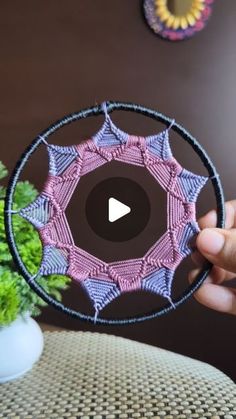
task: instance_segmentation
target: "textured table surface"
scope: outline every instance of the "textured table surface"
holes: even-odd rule
[[[163,418],[170,419],[174,418],[185,419],[203,418],[220,419],[236,419],[236,385],[225,375],[210,365],[148,345],[109,335],[85,332],[62,332],[45,332],[45,350],[40,360],[29,373],[20,379],[0,386],[0,418],[36,419],[43,418],[51,419],[56,418],[110,419],[123,418]]]

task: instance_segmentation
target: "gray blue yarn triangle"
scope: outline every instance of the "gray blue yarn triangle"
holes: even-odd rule
[[[101,129],[99,130],[97,134],[92,137],[93,140],[98,147],[104,146],[118,146],[126,142],[129,136],[129,135],[118,128],[114,125],[109,116],[110,115],[106,115],[106,118],[104,123]]]
[[[171,289],[174,273],[175,272],[167,268],[160,268],[160,269],[151,274],[142,280],[142,287],[144,290],[153,292],[158,294],[170,300],[171,296]]]
[[[196,237],[196,235],[199,231],[199,229],[197,223],[193,222],[191,222],[187,224],[183,230],[181,237],[179,240],[179,247],[180,251],[183,256],[187,256],[192,253],[191,239],[194,237]]]
[[[54,209],[51,203],[49,198],[44,195],[43,195],[36,197],[36,200],[29,205],[27,207],[20,210],[19,214],[28,221],[32,223],[35,227],[40,228],[47,224],[47,223],[52,216],[54,212]]]
[[[43,251],[43,256],[41,266],[39,270],[39,274],[42,275],[59,274],[63,275],[66,274],[68,266],[68,262],[67,257],[65,251],[63,251],[59,249],[49,245],[45,245]]]
[[[207,181],[208,177],[196,175],[193,173],[185,169],[183,169],[181,173],[177,176],[181,184],[183,193],[184,193],[186,199],[190,202],[196,202],[198,195],[200,191]]]
[[[87,290],[88,293],[93,302],[94,307],[97,314],[108,304],[114,299],[120,295],[120,291],[116,284],[114,283],[103,280],[97,279],[88,279],[83,282],[83,284]]]
[[[166,160],[171,158],[172,157],[172,153],[169,142],[169,133],[168,129],[167,129],[162,132],[158,133],[160,134],[145,137],[147,146],[150,152],[151,152],[158,157],[163,160]]]
[[[63,147],[55,145],[48,145],[47,148],[48,148],[49,158],[49,173],[56,176],[62,174],[68,167],[79,155],[79,154],[75,147],[71,146]]]

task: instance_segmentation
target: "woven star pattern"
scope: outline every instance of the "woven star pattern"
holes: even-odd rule
[[[43,245],[43,255],[38,275],[61,274],[67,275],[84,286],[93,304],[96,317],[107,304],[127,291],[144,290],[155,293],[169,300],[172,305],[172,284],[175,270],[182,260],[191,253],[191,240],[200,231],[196,221],[195,206],[198,195],[208,178],[197,175],[183,168],[176,160],[172,154],[169,142],[169,128],[155,135],[144,137],[127,134],[115,126],[107,113],[101,129],[91,138],[75,146],[63,147],[46,143],[49,157],[49,174],[45,185],[42,191],[35,201],[20,211],[20,215],[33,224],[38,231]],[[125,163],[144,167],[155,179],[167,194],[167,230],[151,247],[142,258],[117,261],[108,263],[94,256],[76,245],[66,217],[65,211],[81,177],[112,160],[116,160]]]

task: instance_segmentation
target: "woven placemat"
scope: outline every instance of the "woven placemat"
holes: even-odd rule
[[[226,419],[236,419],[236,385],[225,375],[210,365],[154,347],[118,337],[95,333],[83,332],[45,332],[45,352],[36,366],[21,379],[0,386],[0,418],[29,419],[77,418],[90,419],[142,418],[191,419],[197,418]]]

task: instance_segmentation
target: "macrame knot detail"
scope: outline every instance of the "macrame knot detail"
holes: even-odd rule
[[[147,147],[146,146],[146,141],[144,137],[138,137],[139,141],[139,145],[140,151],[141,149],[144,153],[145,152]]]
[[[145,137],[127,134],[114,125],[104,105],[106,116],[105,121],[99,132],[89,139],[77,145],[64,147],[51,145],[44,141],[49,157],[49,175],[42,191],[35,201],[20,211],[20,215],[29,221],[38,229],[43,247],[43,259],[39,270],[39,274],[65,274],[81,284],[86,290],[92,301],[95,311],[95,319],[105,306],[124,292],[142,290],[155,293],[166,299],[172,303],[171,294],[172,283],[176,267],[192,250],[190,242],[199,230],[195,216],[195,205],[198,195],[208,178],[197,175],[185,169],[174,159],[169,143],[169,130],[165,130],[155,135]],[[130,259],[107,263],[75,245],[71,230],[67,220],[66,210],[80,180],[84,176],[113,160],[119,161],[125,164],[141,166],[149,173],[166,193],[167,197],[167,230],[161,237],[157,237],[155,242],[142,258]]]

